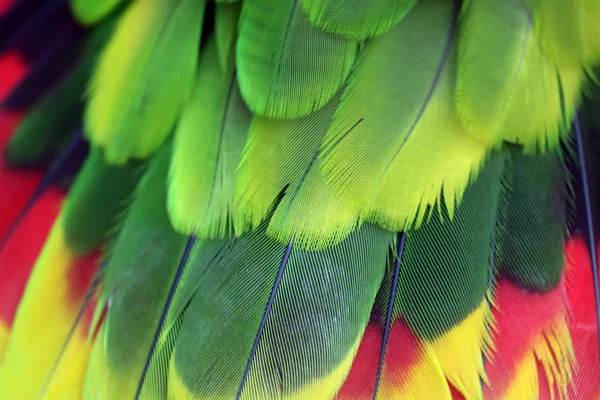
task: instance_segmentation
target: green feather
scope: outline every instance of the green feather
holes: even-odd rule
[[[256,116],[252,122],[248,140],[239,169],[236,194],[236,204],[248,222],[255,227],[265,220],[275,206],[275,211],[268,225],[267,234],[285,243],[294,237],[296,246],[312,249],[322,248],[340,241],[356,228],[358,220],[357,210],[337,195],[326,183],[320,171],[319,149],[339,100],[339,94],[330,103],[320,110],[308,116],[292,120],[275,120]]]
[[[200,62],[196,86],[190,102],[184,111],[175,135],[174,151],[169,174],[169,186],[168,205],[170,217],[176,230],[186,234],[194,234],[203,238],[222,237],[234,233],[239,235],[245,228],[234,207],[234,197],[236,169],[240,160],[251,118],[251,114],[240,97],[235,71],[232,64],[224,71],[220,68],[217,48],[214,38],[207,43]]]
[[[186,237],[178,234],[171,227],[166,208],[166,183],[171,146],[165,146],[156,156],[142,180],[114,245],[109,254],[101,293],[97,309],[101,311],[106,307],[107,311],[94,345],[84,386],[84,398],[91,399],[134,398],[170,287],[186,243]]]
[[[491,143],[496,143],[507,111],[508,104],[515,92],[516,79],[525,67],[525,53],[529,47],[535,45],[531,13],[526,4],[526,0],[470,0],[463,3],[460,28],[456,92],[456,105],[461,121],[471,133]]]
[[[561,137],[568,133],[567,126],[573,115],[579,99],[583,75],[579,64],[556,65],[541,49],[537,19],[525,0],[473,0],[466,2],[463,10],[460,39],[456,99],[457,108],[461,121],[471,134],[490,143],[498,143],[502,140],[523,144],[527,152],[557,147]]]
[[[236,53],[231,50],[235,48],[235,44],[237,40],[239,20],[241,11],[241,4],[236,4],[222,3],[215,6],[215,31],[218,53],[220,64],[223,69],[227,69],[229,65],[234,62],[235,54]]]
[[[63,219],[65,238],[70,249],[76,254],[85,254],[97,248],[105,242],[118,225],[119,219],[128,206],[131,194],[135,188],[143,170],[143,164],[136,162],[131,162],[122,167],[112,166],[105,163],[103,151],[95,149],[90,154],[69,193],[69,197],[65,207]]]
[[[541,47],[545,54],[555,63],[559,65],[573,65],[578,66],[583,64],[584,48],[582,30],[582,15],[583,9],[581,6],[582,0],[528,0],[532,3],[534,27]]]
[[[524,155],[520,147],[513,147],[505,174],[498,225],[496,263],[499,272],[509,275],[528,288],[536,290],[549,290],[556,286],[561,279],[564,267],[564,243],[566,232],[565,206],[566,202],[566,171],[558,151],[552,151],[542,155]]]
[[[440,216],[434,214],[420,229],[408,231],[401,266],[396,301],[394,305],[394,316],[402,315],[417,336],[431,340],[443,334],[462,321],[473,311],[480,306],[485,297],[489,285],[490,256],[501,186],[501,179],[505,157],[504,152],[493,152],[487,161],[476,181],[469,186],[465,192],[463,200],[456,210],[454,216],[450,218],[446,208],[442,207]]]
[[[145,158],[154,152],[169,134],[191,92],[196,69],[205,4],[205,0],[139,0],[132,3],[121,19],[115,33],[104,51],[91,84],[91,92],[85,119],[86,134],[94,144],[105,148],[108,162],[122,164],[131,158]]]
[[[259,115],[274,118],[294,118],[306,115],[326,105],[344,82],[354,62],[357,45],[355,40],[327,33],[311,25],[304,15],[298,0],[246,0],[243,7],[239,39],[237,45],[237,60],[240,86],[242,94],[250,109]]]
[[[310,22],[327,32],[348,36],[358,40],[364,40],[385,33],[394,25],[401,21],[414,5],[417,0],[352,0],[348,1],[340,0],[300,0]]]
[[[393,240],[393,234],[368,225],[354,232],[344,241],[323,251],[312,252],[295,249],[291,241],[287,246],[265,236],[266,223],[256,230],[242,236],[215,261],[206,265],[194,265],[196,278],[185,281],[194,288],[175,347],[169,385],[172,398],[234,398],[242,386],[242,398],[269,398],[294,395],[304,398],[330,398],[337,392],[351,364],[384,273],[389,246]],[[330,378],[332,383],[319,388],[319,381]],[[266,318],[263,332],[259,328],[262,318]],[[242,385],[247,365],[249,369],[246,382]],[[254,354],[250,351],[256,341],[258,345]],[[274,300],[270,309],[267,304],[271,296]],[[277,273],[282,273],[281,281],[276,280]]]
[[[70,0],[71,10],[75,18],[81,23],[85,25],[91,25],[96,23],[108,15],[112,11],[118,7],[118,6],[126,1],[123,0]]]
[[[455,50],[452,42],[456,12],[453,2],[444,0],[425,0],[418,3],[404,20],[386,33],[366,43],[351,77],[325,139],[322,169],[328,184],[355,208],[359,210],[361,217],[378,223],[391,230],[402,230],[414,225],[419,225],[429,207],[439,202],[442,195],[451,214],[472,176],[476,174],[489,148],[484,142],[476,140],[463,129],[456,116],[453,102]]]

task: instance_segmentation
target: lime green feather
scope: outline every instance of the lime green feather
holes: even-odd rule
[[[235,71],[231,63],[225,72],[220,68],[217,45],[213,37],[207,44],[200,61],[196,84],[191,100],[184,111],[175,134],[174,152],[169,173],[169,184],[168,207],[172,223],[177,231],[187,234],[193,234],[203,238],[224,237],[233,234],[239,235],[244,229],[244,225],[234,206],[234,197],[236,170],[244,147],[251,118],[251,114],[244,104],[238,89]]]
[[[322,169],[329,184],[354,207],[358,208],[362,218],[374,221],[392,230],[401,230],[414,224],[419,225],[430,206],[440,202],[442,194],[450,215],[472,176],[476,174],[488,150],[488,146],[470,135],[463,129],[456,116],[453,99],[455,72],[455,49],[452,44],[456,11],[452,1],[438,0],[420,1],[404,20],[384,35],[374,38],[365,45],[325,139]]]
[[[526,50],[524,63],[520,73],[516,80],[513,97],[508,105],[505,120],[500,132],[500,137],[507,141],[523,145],[526,153],[556,148],[559,144],[561,139],[566,137],[570,130],[569,126],[581,98],[581,91],[584,75],[583,70],[578,66],[571,66],[557,67],[546,58],[538,46],[531,42],[530,48]]]
[[[103,152],[95,148],[90,154],[70,191],[64,211],[63,221],[65,238],[70,249],[76,254],[85,254],[99,247],[106,242],[119,224],[119,220],[129,204],[131,195],[135,188],[144,168],[142,163],[132,161],[121,167],[105,164]]]
[[[528,0],[532,4],[534,25],[535,31],[541,47],[545,54],[557,65],[566,65],[577,66],[583,64],[583,56],[582,13],[581,0]]]
[[[558,151],[550,151],[542,155],[524,155],[520,147],[514,146],[511,150],[505,173],[498,224],[499,228],[497,236],[498,248],[496,260],[496,267],[499,272],[507,274],[528,288],[535,290],[548,290],[555,287],[563,275],[565,260],[563,243],[566,235],[566,218],[565,214],[567,194],[566,171]]]
[[[205,0],[137,0],[126,10],[112,38],[99,61],[95,75],[91,83],[89,104],[86,113],[86,134],[94,144],[105,148],[107,160],[111,163],[121,164],[131,158],[145,158],[158,148],[170,132],[191,91],[196,69],[204,10]]]
[[[515,93],[516,80],[525,67],[525,51],[537,42],[534,36],[531,15],[525,0],[472,0],[464,2],[461,17],[459,40],[456,92],[456,107],[461,121],[470,133],[490,143],[496,143],[501,140],[499,136],[509,103],[515,97],[519,95]]]
[[[330,245],[341,240],[356,228],[358,217],[357,210],[341,198],[327,185],[320,171],[319,149],[339,100],[339,94],[330,103],[320,110],[308,116],[292,120],[275,120],[256,116],[252,122],[248,140],[239,170],[236,194],[236,203],[242,213],[252,226],[257,227],[276,207],[267,229],[267,234],[287,243],[294,236],[296,246],[313,249]],[[283,195],[278,203],[276,202],[281,194]]]
[[[105,17],[119,5],[126,2],[123,0],[70,0],[71,10],[76,19],[81,23],[85,25],[91,25],[96,23]]]
[[[583,57],[586,64],[590,63],[596,65],[600,64],[600,36],[600,24],[597,22],[600,21],[600,0],[580,0],[582,9],[581,15],[582,17],[582,22],[581,26],[582,32]]]
[[[397,23],[401,21],[414,5],[417,0],[353,0],[349,1],[339,0],[300,0],[310,22],[327,32],[348,36],[358,40],[364,40],[384,33]]]
[[[84,385],[84,398],[92,400],[99,399],[134,398],[138,387],[162,311],[186,243],[186,237],[178,234],[171,227],[166,208],[166,182],[171,146],[165,146],[152,161],[135,194],[135,198],[126,216],[119,234],[110,252],[97,309],[101,311],[106,307],[106,314],[94,344]]]
[[[583,75],[580,63],[563,63],[559,65],[542,50],[544,43],[540,38],[542,28],[560,34],[561,30],[552,21],[553,15],[545,15],[557,11],[558,2],[538,2],[534,11],[526,0],[469,0],[464,6],[461,23],[456,92],[456,105],[461,122],[471,134],[490,143],[498,143],[503,140],[524,145],[526,152],[556,147],[563,136],[568,133],[568,126],[579,100]],[[558,42],[548,33],[546,46],[555,45],[548,52],[561,52],[560,47],[567,44]],[[570,2],[559,2],[572,12]]]
[[[222,3],[215,6],[215,33],[216,37],[219,60],[221,67],[225,69],[234,61],[236,53],[231,50],[235,48],[235,44],[237,40],[238,32],[239,19],[241,11],[241,4],[234,4]]]
[[[299,0],[245,0],[243,7],[239,39],[237,45],[237,62],[241,92],[250,109],[259,115],[274,118],[294,118],[306,115],[324,106],[342,85],[352,67],[357,49],[357,41],[324,32],[310,24],[302,10]]]
[[[274,398],[332,398],[340,387],[350,367],[385,270],[389,246],[394,236],[369,224],[357,230],[341,243],[322,251],[313,252],[296,249],[292,242],[286,246],[265,235],[266,223],[258,229],[245,234],[224,250],[219,257],[207,265],[194,265],[195,274],[184,281],[183,285],[193,285],[192,294],[174,349],[169,380],[169,395],[173,398],[203,399],[212,398],[235,398],[238,392],[243,399]],[[264,318],[264,329],[259,328]]]

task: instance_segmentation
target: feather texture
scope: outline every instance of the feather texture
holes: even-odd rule
[[[196,68],[205,1],[187,0],[142,0],[133,2],[122,17],[112,38],[99,61],[97,69],[91,84],[90,98],[86,112],[86,136],[95,144],[105,149],[106,158],[109,163],[122,164],[131,158],[145,158],[157,149],[170,132],[191,91]]]
[[[420,224],[429,207],[439,202],[442,195],[451,216],[471,177],[476,174],[488,150],[486,144],[471,137],[461,126],[456,117],[452,100],[455,56],[453,37],[455,18],[452,2],[428,0],[417,4],[405,20],[387,33],[368,42],[360,57],[325,139],[322,169],[327,181],[342,197],[359,210],[361,217],[374,221],[389,229],[400,230],[410,226]],[[416,34],[422,26],[427,26],[426,34]]]
[[[170,395],[177,398],[235,397],[248,398],[274,397],[295,398],[331,398],[344,381],[357,348],[385,268],[385,262],[392,235],[373,226],[364,226],[339,244],[317,252],[294,249],[292,240],[286,245],[277,242],[265,235],[266,223],[256,230],[241,237],[217,260],[197,270],[197,279],[188,279],[184,284],[193,285],[194,289],[175,347],[170,372]],[[316,328],[332,341],[323,342],[315,333]],[[346,287],[345,291],[335,291],[336,287]],[[223,320],[223,314],[234,317]]]
[[[275,2],[264,0],[246,0],[243,7],[239,38],[237,45],[237,62],[241,92],[250,109],[259,115],[274,118],[294,118],[306,115],[326,105],[345,80],[353,64],[357,48],[357,41],[324,32],[311,25],[301,9],[300,0],[283,0]]]
[[[251,118],[251,114],[245,105],[240,95],[234,68],[231,63],[224,72],[220,67],[217,46],[214,38],[206,46],[200,62],[196,84],[192,98],[182,116],[175,135],[174,151],[169,174],[169,188],[168,203],[170,218],[176,230],[188,235],[193,234],[203,238],[224,237],[232,233],[238,235],[244,230],[244,224],[234,205],[234,196],[236,168],[240,160]]]
[[[71,9],[76,19],[83,24],[87,25],[91,25],[96,23],[102,19],[123,2],[123,0],[70,0]]]
[[[186,238],[173,230],[169,221],[166,208],[166,182],[171,146],[165,146],[152,162],[139,187],[110,255],[96,312],[101,314],[106,307],[106,313],[95,342],[85,380],[84,397],[90,399],[110,399],[123,396],[134,398],[152,345],[153,333],[157,326],[169,291],[169,284],[172,280],[186,243]],[[138,314],[132,315],[132,310]]]
[[[248,140],[240,166],[236,194],[237,204],[241,212],[250,224],[255,227],[268,217],[271,210],[276,207],[267,229],[267,234],[285,243],[295,237],[296,247],[315,249],[325,247],[338,242],[354,230],[358,223],[358,211],[333,191],[325,182],[320,170],[319,148],[339,100],[337,95],[327,106],[309,116],[292,120],[276,120],[259,117],[253,119]]]
[[[378,0],[374,1],[354,0],[350,1],[330,0],[300,0],[310,22],[327,32],[329,32],[351,37],[357,40],[364,40],[384,33],[401,20],[415,4],[417,0]]]

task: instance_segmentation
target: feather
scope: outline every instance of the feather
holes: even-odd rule
[[[489,285],[491,248],[505,156],[504,152],[493,152],[478,178],[466,191],[464,198],[451,220],[446,210],[442,210],[442,215],[433,215],[426,225],[401,235],[391,263],[395,266],[389,269],[379,291],[369,326],[361,344],[363,351],[368,345],[369,353],[362,353],[360,348],[340,398],[420,398],[451,399],[450,383],[468,399],[481,398],[481,380],[484,376],[481,354],[489,343],[488,327],[489,309],[485,296]]]
[[[71,10],[75,18],[81,23],[85,25],[91,25],[97,23],[106,16],[123,2],[123,0],[70,0]]]
[[[216,42],[213,37],[207,44],[200,62],[196,84],[191,100],[184,111],[175,134],[174,149],[169,175],[168,209],[172,223],[177,231],[187,235],[193,234],[201,238],[224,237],[232,233],[238,235],[243,231],[245,226],[234,205],[234,196],[236,168],[240,160],[251,118],[251,114],[245,105],[239,92],[235,71],[231,63],[224,72],[220,67]]]
[[[17,309],[36,260],[45,242],[55,220],[60,211],[64,195],[60,190],[50,189],[43,194],[21,222],[19,226],[14,232],[11,238],[0,251],[0,366],[2,363],[3,355],[7,345]]]
[[[309,116],[291,120],[276,120],[255,116],[251,124],[249,136],[240,165],[237,181],[236,201],[241,213],[254,228],[268,217],[269,213],[276,207],[267,229],[267,234],[286,244],[294,236],[296,247],[312,249],[323,248],[338,242],[350,234],[358,224],[358,211],[341,198],[327,185],[320,171],[321,161],[318,156],[320,146],[339,100],[339,94],[325,107]]]
[[[166,209],[166,181],[169,159],[171,153],[170,146],[164,146],[151,163],[141,182],[110,253],[97,306],[96,313],[106,312],[94,344],[85,380],[83,395],[87,399],[112,399],[121,397],[134,398],[152,345],[155,330],[161,316],[161,312],[186,244],[186,237],[178,234],[171,228]]]
[[[64,79],[70,69],[75,65],[84,36],[78,27],[72,26],[67,23],[61,29],[52,36],[44,38],[46,45],[37,55],[26,76],[3,101],[1,107],[7,109],[20,110],[28,108],[38,102],[46,92],[54,87]],[[34,38],[39,41],[39,37]]]
[[[82,142],[82,137],[80,132],[73,137],[53,162],[48,170],[43,177],[18,214],[5,231],[2,237],[0,237],[0,249],[2,249],[8,241],[23,219],[39,198],[51,185],[56,184],[58,178],[61,172]]]
[[[588,167],[583,135],[581,125],[578,117],[576,117],[574,123],[573,128],[575,136],[577,156],[579,162],[580,178],[584,208],[587,242],[589,253],[593,280],[594,294],[598,332],[600,336],[600,289],[598,277],[600,277],[598,265],[598,258],[596,250],[596,235],[594,223],[594,212],[592,208],[590,188],[591,190],[591,183],[588,177]],[[600,340],[599,342],[599,352],[600,350]]]
[[[118,225],[119,218],[127,207],[130,195],[135,188],[145,165],[138,162],[131,162],[122,167],[107,165],[104,160],[104,155],[101,150],[93,149],[70,191],[69,198],[65,206],[63,221],[65,239],[72,252],[78,255],[83,255],[99,247],[107,241]]]
[[[455,51],[452,43],[455,19],[452,2],[441,0],[427,0],[418,3],[404,21],[385,34],[369,41],[365,46],[325,139],[322,170],[332,188],[360,212],[361,217],[378,223],[389,229],[398,230],[420,224],[428,208],[443,199],[451,215],[471,177],[476,174],[488,150],[486,144],[473,138],[462,128],[455,115],[452,96],[453,88]]]
[[[533,14],[533,21],[535,32],[541,47],[545,54],[557,65],[579,65],[583,64],[583,39],[581,21],[582,23],[582,14],[581,0],[573,0],[565,2],[558,0],[529,0],[532,4]]]
[[[196,68],[205,1],[187,0],[141,0],[134,2],[125,12],[99,61],[90,89],[90,97],[85,117],[86,135],[92,143],[105,148],[108,163],[122,164],[131,158],[145,158],[157,149],[170,132],[191,91]]]
[[[221,66],[226,72],[229,65],[233,64],[236,53],[231,50],[235,48],[236,41],[237,41],[239,21],[241,10],[241,4],[236,4],[222,3],[215,6],[215,31],[219,60]]]
[[[560,139],[569,132],[565,128],[572,117],[578,101],[582,77],[580,65],[556,66],[542,51],[538,40],[536,18],[524,0],[513,0],[506,2],[495,0],[474,0],[464,3],[460,36],[456,94],[456,105],[461,121],[471,134],[490,143],[497,143],[502,140],[523,144],[527,151],[557,148]]]
[[[471,133],[491,143],[497,142],[510,99],[514,95],[516,80],[524,67],[525,53],[530,47],[535,46],[531,16],[525,0],[471,0],[463,3],[459,36],[456,95],[456,107],[461,121]]]
[[[42,252],[34,268],[16,315],[10,340],[0,370],[0,397],[10,399],[25,399],[36,398],[44,391],[48,377],[60,352],[72,322],[76,315],[97,266],[98,254],[91,254],[82,258],[78,258],[70,252],[65,241],[61,217],[56,221]],[[76,334],[63,360],[64,366],[46,390],[49,398],[77,397],[81,391],[81,384],[87,365],[89,346],[86,339],[87,331],[83,330]],[[45,332],[44,336],[38,333]]]
[[[566,233],[566,177],[563,163],[558,152],[554,151],[541,155],[524,155],[520,147],[512,147],[509,161],[506,168],[498,222],[496,262],[498,271],[509,275],[528,288],[542,291],[551,289],[557,285],[563,273],[564,263],[564,253],[563,244]]]
[[[327,32],[348,36],[358,40],[365,40],[384,33],[400,22],[415,4],[417,0],[379,0],[373,1],[355,0],[348,2],[337,0],[300,0],[310,22]]]
[[[326,105],[344,82],[353,64],[357,48],[357,41],[324,32],[311,25],[301,9],[300,0],[283,0],[275,2],[263,0],[246,0],[243,7],[239,38],[237,45],[237,64],[241,92],[250,109],[256,114],[272,118],[295,118],[306,115]]]
[[[596,0],[580,0],[582,9],[581,14],[582,21],[581,25],[583,52],[584,62],[596,65],[600,62],[600,43],[597,39],[600,35],[600,25],[594,22],[600,20],[600,1]]]
[[[81,124],[84,105],[82,94],[91,75],[99,51],[111,33],[116,21],[112,18],[97,27],[85,40],[85,47],[81,55],[81,61],[70,71],[69,75],[50,90],[27,112],[26,116],[11,138],[6,154],[7,160],[13,165],[36,165],[47,161]]]
[[[370,310],[383,275],[388,250],[393,235],[370,225],[365,225],[339,244],[322,251],[307,251],[294,248],[293,239],[286,245],[265,236],[266,224],[262,224],[258,229],[242,236],[214,263],[195,266],[197,279],[189,278],[183,284],[193,285],[193,292],[175,345],[169,376],[169,392],[175,398],[214,398],[229,397],[248,398],[277,397],[292,398],[330,398],[338,391],[348,371],[369,316]],[[314,335],[316,328],[322,335]]]

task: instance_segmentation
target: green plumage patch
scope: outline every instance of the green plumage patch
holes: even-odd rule
[[[394,315],[402,315],[415,333],[420,337],[432,339],[446,332],[459,323],[481,304],[488,289],[490,273],[490,255],[500,193],[501,179],[505,157],[504,152],[494,152],[487,161],[476,181],[467,188],[462,203],[457,207],[453,218],[449,218],[446,208],[442,206],[440,216],[434,213],[426,224],[420,228],[407,233],[405,248],[402,258]]]
[[[271,118],[295,118],[309,114],[327,104],[344,82],[353,64],[357,48],[357,41],[325,32],[310,24],[303,12],[299,0],[282,0],[274,1],[246,0],[243,7],[239,39],[237,45],[237,62],[241,92],[249,107],[254,113]]]
[[[303,393],[304,398],[321,398],[333,396],[338,388],[330,387],[331,393],[312,393],[310,384],[326,377],[341,365],[347,371],[367,321],[385,270],[386,260],[393,234],[370,225],[363,226],[339,244],[322,251],[307,251],[294,248],[291,241],[287,246],[265,235],[266,223],[256,230],[241,237],[216,260],[206,265],[191,264],[197,278],[185,281],[195,289],[175,346],[171,380],[180,379],[194,398],[219,397],[234,397],[242,384],[245,369],[250,365],[242,398],[272,398]],[[258,329],[264,316],[265,320],[264,331]],[[270,296],[274,296],[272,306],[267,306]],[[257,347],[251,358],[251,351],[256,341]],[[277,280],[278,273],[283,275]]]
[[[133,202],[125,218],[120,232],[108,254],[109,259],[105,273],[97,312],[107,307],[106,315],[95,344],[85,382],[84,397],[89,399],[134,398],[171,284],[186,243],[186,237],[176,233],[171,226],[166,209],[166,179],[171,151],[169,146],[165,146],[155,157],[141,181]]]
[[[130,198],[144,169],[144,165],[139,162],[130,162],[124,166],[118,167],[105,164],[103,151],[95,149],[90,154],[70,191],[69,198],[66,204],[63,223],[66,241],[73,252],[77,254],[85,254],[101,246],[117,228],[120,218],[127,208],[130,202]]]
[[[504,176],[498,223],[496,266],[499,272],[507,274],[526,287],[536,290],[549,290],[556,286],[561,278],[565,263],[564,254],[566,194],[565,169],[558,150],[542,155],[523,155],[521,147],[512,147]]]

